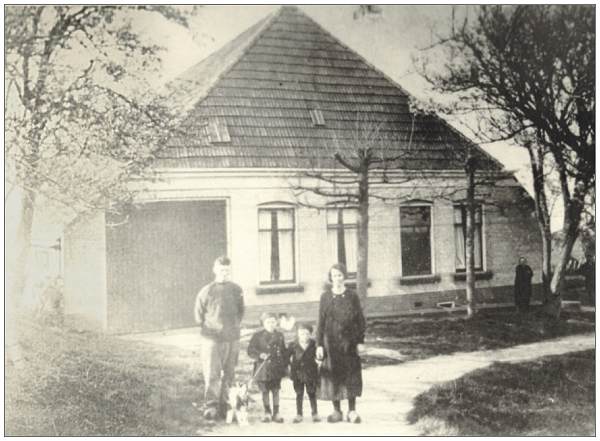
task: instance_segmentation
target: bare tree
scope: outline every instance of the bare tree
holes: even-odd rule
[[[24,288],[34,215],[41,202],[51,202],[76,213],[95,208],[108,209],[132,198],[127,182],[132,178],[141,176],[165,137],[171,131],[172,111],[161,105],[147,92],[148,88],[141,75],[158,66],[161,48],[136,30],[133,18],[143,14],[158,14],[168,21],[187,27],[186,12],[172,7],[152,6],[85,5],[81,6],[42,5],[38,6],[6,6],[5,11],[5,172],[9,187],[20,189],[19,220],[14,247],[8,250],[7,293],[7,322],[11,321]]]
[[[441,198],[455,201],[457,194],[466,193],[466,246],[467,310],[469,318],[473,315],[475,308],[474,245],[474,222],[476,185],[490,185],[496,177],[477,173],[478,163],[489,166],[489,160],[482,158],[482,153],[471,143],[433,115],[430,109],[414,100],[411,109],[411,126],[409,131],[401,135],[387,132],[384,123],[373,121],[370,116],[357,115],[354,129],[347,132],[343,138],[333,133],[331,146],[320,151],[318,156],[313,158],[312,169],[298,174],[290,184],[300,204],[313,208],[326,209],[332,206],[345,206],[356,207],[358,212],[357,233],[357,292],[362,299],[366,298],[368,282],[369,232],[369,216],[371,200],[396,203],[421,198]],[[448,133],[444,150],[444,154],[449,163],[464,164],[465,183],[457,186],[442,182],[434,173],[422,171],[414,165],[419,156],[416,138],[415,125],[424,121],[434,121],[447,129]],[[417,183],[428,188],[426,194],[419,190]]]
[[[472,126],[480,139],[488,141],[513,140],[528,150],[533,178],[537,218],[543,240],[543,276],[546,310],[554,316],[559,314],[563,277],[573,245],[577,237],[584,207],[592,200],[595,181],[595,96],[595,23],[593,6],[520,5],[516,6],[484,6],[479,9],[477,20],[473,23],[465,21],[458,27],[453,26],[453,33],[428,50],[432,52],[420,70],[438,91],[454,94],[458,99],[449,110],[454,113],[477,112],[477,121]],[[563,230],[565,238],[553,274],[550,258],[551,245],[548,179],[556,179],[559,183],[563,206]]]
[[[412,180],[389,172],[397,167],[398,162],[405,158],[411,148],[412,139],[410,133],[406,138],[398,139],[382,130],[383,123],[372,121],[368,116],[357,114],[354,130],[349,130],[344,138],[332,135],[332,145],[322,151],[314,158],[311,170],[298,174],[295,181],[290,183],[300,204],[315,208],[327,208],[333,206],[357,207],[357,293],[363,299],[367,296],[368,277],[369,205],[371,199],[388,200],[404,198],[408,200],[415,191],[399,196],[388,193],[371,191],[374,185],[398,185]],[[321,199],[316,200],[310,196],[315,195]]]

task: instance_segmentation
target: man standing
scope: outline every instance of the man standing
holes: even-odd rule
[[[216,259],[213,268],[215,280],[203,288],[197,296],[194,308],[195,318],[201,329],[202,343],[202,367],[205,384],[204,399],[205,406],[204,417],[208,419],[213,419],[224,412],[225,402],[228,387],[232,384],[239,353],[240,325],[244,311],[244,304],[241,287],[229,280],[231,271],[231,260],[224,256]]]
[[[520,257],[519,263],[516,267],[515,272],[514,293],[515,297],[515,304],[518,311],[524,313],[528,312],[532,291],[532,287],[531,283],[533,275],[531,267],[527,265],[527,259],[524,257]]]

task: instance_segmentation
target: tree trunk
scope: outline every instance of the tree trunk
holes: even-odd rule
[[[362,166],[359,173],[358,214],[357,227],[358,231],[357,246],[357,293],[363,302],[367,296],[368,274],[368,235],[369,213],[369,173],[368,166]]]
[[[475,170],[473,158],[468,158],[465,169],[467,176],[467,194],[466,239],[465,243],[466,251],[466,291],[467,313],[467,317],[472,317],[475,312],[475,288],[474,265],[474,227],[475,205],[475,189],[474,176]]]
[[[583,208],[583,204],[579,198],[577,190],[575,190],[575,194],[572,200],[564,210],[563,240],[560,247],[560,251],[559,255],[550,284],[550,298],[546,301],[544,311],[553,317],[558,318],[560,314],[563,290],[564,286],[564,278],[572,250],[579,233],[579,225]]]
[[[12,249],[7,251],[8,258],[5,285],[5,305],[6,309],[5,320],[6,342],[5,340],[7,360],[17,363],[21,361],[20,347],[18,343],[17,326],[19,308],[23,295],[27,278],[27,268],[31,245],[35,198],[35,193],[28,190],[23,190],[19,207],[18,225]]]
[[[530,157],[530,161],[533,178],[534,197],[537,223],[542,237],[542,283],[544,300],[544,304],[549,303],[552,298],[550,287],[551,269],[552,236],[550,226],[550,218],[545,189],[545,182],[543,156],[543,147],[530,143],[527,147]]]

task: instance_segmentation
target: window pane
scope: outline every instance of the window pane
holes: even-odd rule
[[[346,225],[350,224],[351,225],[356,225],[358,216],[358,210],[356,209],[344,209],[344,214],[343,212],[344,220],[344,224]]]
[[[338,249],[337,242],[338,244],[337,237],[338,231],[334,228],[327,228],[327,242],[328,256],[327,254],[328,259],[327,264],[330,265],[334,263],[338,262]]]
[[[346,261],[347,271],[350,273],[356,273],[357,269],[357,230],[354,228],[347,228],[344,230],[345,234],[346,256]]]
[[[454,223],[457,224],[461,224],[462,222],[462,211],[461,207],[454,207]]]
[[[278,224],[278,229],[293,229],[294,224],[293,219],[293,210],[277,210]]]
[[[259,210],[259,229],[262,230],[270,230],[271,228],[271,214],[270,210]]]
[[[401,244],[402,272],[403,276],[422,275],[432,274],[431,256],[430,229],[431,226],[430,207],[401,207],[400,211],[401,221]]]
[[[482,244],[480,239],[481,237],[481,226],[479,225],[475,228],[474,243],[474,264],[475,268],[479,269],[483,269],[482,258]]]
[[[456,269],[465,269],[465,242],[464,231],[462,225],[455,225],[455,263]]]
[[[338,209],[327,209],[327,223],[330,227],[331,226],[337,225],[338,221]]]
[[[455,259],[456,269],[462,270],[466,269],[466,250],[465,246],[466,240],[466,229],[462,226],[466,225],[466,210],[464,213],[465,218],[463,220],[462,216],[457,217],[457,212],[460,212],[461,207],[455,207],[455,221],[457,224],[455,227]],[[482,237],[481,206],[477,206],[475,211],[474,240],[474,265],[476,269],[483,269],[483,258]]]
[[[293,231],[283,231],[279,233],[279,243],[280,275],[279,280],[286,281],[290,281],[294,279],[294,264],[293,241]]]
[[[268,230],[267,232],[259,232],[259,273],[260,281],[271,281],[271,234]]]

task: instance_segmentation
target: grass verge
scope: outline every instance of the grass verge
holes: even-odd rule
[[[189,368],[171,359],[167,349],[141,343],[124,341],[113,337],[90,333],[83,333],[28,323],[19,325],[23,359],[19,365],[7,364],[5,368],[5,431],[7,435],[49,436],[132,435],[142,436],[157,435],[194,435],[200,428],[199,412],[190,404],[199,400],[202,383]]]
[[[594,331],[595,317],[593,312],[564,311],[559,320],[551,320],[538,311],[534,311],[523,317],[511,310],[483,310],[471,319],[456,316],[419,318],[413,317],[375,320],[369,320],[366,343],[370,346],[396,350],[403,356],[402,361],[376,357],[367,357],[363,360],[365,367],[386,364],[393,364],[457,352],[468,352],[503,348],[555,338]]]
[[[488,368],[477,370],[456,380],[433,388],[417,397],[414,402],[415,406],[408,418],[411,423],[418,424],[424,435],[447,436],[451,435],[468,436],[561,436],[587,436],[595,434],[595,350],[585,351],[541,358],[535,361],[515,364],[496,363]]]

